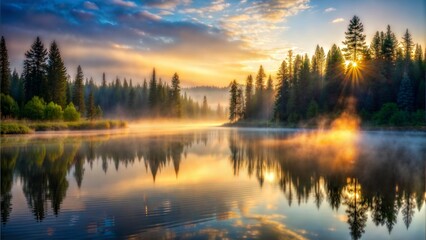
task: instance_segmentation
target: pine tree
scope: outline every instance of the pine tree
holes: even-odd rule
[[[73,103],[78,111],[83,115],[85,112],[84,90],[83,81],[84,76],[80,64],[77,69],[77,72],[74,83],[74,89],[72,97],[73,97]]]
[[[386,33],[384,34],[382,46],[382,53],[385,60],[386,61],[393,63],[395,61],[396,57],[396,53],[398,42],[395,35],[391,30],[390,24],[389,26],[388,24]]]
[[[251,118],[253,115],[253,80],[252,75],[249,75],[246,80],[245,93],[245,110],[244,117],[247,119]]]
[[[173,115],[176,117],[181,117],[182,112],[181,108],[181,104],[180,100],[181,96],[180,91],[181,91],[180,86],[179,74],[175,73],[172,78],[171,94],[172,110],[174,113]]]
[[[414,45],[411,34],[409,32],[407,28],[406,31],[403,37],[402,45],[404,52],[404,59],[406,66],[409,64],[412,58],[412,54]]]
[[[339,97],[341,93],[342,85],[344,77],[344,61],[343,56],[339,48],[334,44],[330,50],[327,55],[326,70],[325,77],[326,83],[324,91],[322,93],[322,97],[321,97],[323,105],[323,109],[330,112],[334,110],[339,110],[336,108],[339,102]]]
[[[152,77],[149,83],[149,104],[152,111],[156,106],[157,102],[157,89],[158,91],[156,76],[155,67],[153,70]]]
[[[400,109],[406,111],[411,111],[413,110],[414,100],[414,96],[412,84],[411,80],[406,72],[404,72],[403,78],[401,82],[398,94],[397,102]]]
[[[383,39],[382,39],[380,34],[379,31],[377,31],[374,36],[370,45],[370,49],[372,57],[376,60],[382,59],[382,45]]]
[[[263,108],[264,102],[264,94],[265,86],[264,79],[266,76],[262,64],[259,68],[258,73],[256,77],[255,90],[255,94],[254,99],[255,97],[255,102],[253,108],[253,112],[257,113],[257,117],[263,117],[264,113]]]
[[[287,107],[290,89],[289,88],[289,77],[287,65],[286,61],[282,61],[277,73],[277,81],[278,79],[277,91],[275,99],[274,110],[274,117],[276,120],[280,120],[282,121],[286,120],[288,115],[287,111]]]
[[[230,95],[229,114],[229,119],[231,122],[235,122],[237,119],[237,98],[238,86],[235,80],[233,80],[230,84]]]
[[[1,37],[0,48],[0,78],[1,84],[0,89],[1,87],[1,93],[8,95],[10,91],[10,64],[8,58],[8,54],[5,40],[3,36]]]
[[[206,96],[203,97],[202,109],[201,112],[202,110],[202,114],[205,118],[207,116],[208,110],[208,105]]]
[[[47,87],[47,74],[46,76],[47,66],[46,62],[47,58],[47,51],[44,46],[39,37],[37,37],[35,41],[32,45],[30,50],[25,53],[26,60],[24,60],[23,75],[24,78],[25,96],[26,101],[29,101],[34,96],[38,96],[42,98],[46,99]]]
[[[51,45],[48,58],[47,73],[48,89],[45,90],[48,92],[47,98],[48,96],[47,102],[53,101],[59,105],[64,109],[66,105],[66,85],[67,77],[66,68],[62,59],[57,45],[54,40]]]
[[[360,61],[359,60],[366,48],[365,38],[366,38],[365,34],[363,34],[364,30],[363,24],[361,22],[359,18],[360,17],[354,16],[350,21],[347,32],[345,32],[345,38],[346,40],[342,42],[347,47],[342,50],[345,52],[345,58],[354,62]]]
[[[236,110],[236,115],[238,120],[241,119],[243,119],[244,115],[244,99],[243,90],[240,86],[237,91],[237,95]]]
[[[256,83],[255,87],[256,89],[256,93],[258,94],[264,90],[265,86],[264,79],[266,76],[265,72],[264,71],[262,64],[259,68],[258,73],[256,77]]]
[[[93,91],[90,91],[87,104],[87,118],[91,120],[93,120],[96,116],[96,107],[94,101],[94,96]]]

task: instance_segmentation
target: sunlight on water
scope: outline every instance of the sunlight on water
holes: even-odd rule
[[[358,117],[345,112],[338,118],[334,120],[329,128],[324,127],[311,131],[298,133],[291,137],[283,141],[283,144],[289,145],[295,147],[295,154],[302,156],[315,156],[325,161],[327,161],[331,164],[351,164],[357,157],[358,153],[357,146],[360,136],[359,126],[360,122]]]
[[[98,134],[88,133],[64,135],[56,134],[37,134],[30,136],[5,137],[1,139],[2,223],[2,238],[19,239],[34,236],[38,238],[55,237],[65,233],[71,238],[142,238],[153,239],[184,238],[317,239],[344,239],[351,238],[382,239],[424,239],[424,169],[426,149],[424,134],[402,133],[367,133],[359,130],[357,118],[345,113],[327,127],[316,130],[284,131],[262,131],[255,129],[233,129],[197,126],[186,122],[178,129],[158,128],[151,132],[134,130]],[[351,155],[346,152],[348,148],[354,151]]]

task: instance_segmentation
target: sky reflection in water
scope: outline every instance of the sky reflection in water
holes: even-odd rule
[[[324,133],[298,133],[290,131],[261,131],[254,129],[239,130],[217,129],[183,131],[170,134],[136,134],[128,133],[82,135],[74,134],[67,136],[41,134],[30,137],[6,137],[1,139],[1,197],[2,238],[10,239],[34,237],[105,238],[143,237],[148,238],[228,238],[293,239],[425,239],[425,176],[426,134],[408,133],[362,133],[348,143],[338,139],[333,145]]]

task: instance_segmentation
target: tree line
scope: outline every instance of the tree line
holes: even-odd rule
[[[271,76],[269,77],[265,88],[266,75],[261,65],[256,76],[254,86],[252,74],[247,77],[245,85],[239,85],[235,80],[230,83],[230,95],[229,118],[231,122],[246,120],[270,120],[282,122],[291,125],[302,121],[306,122],[321,115],[336,116],[347,108],[350,99],[356,99],[356,110],[364,121],[376,124],[405,125],[425,124],[425,57],[421,45],[414,43],[411,34],[407,28],[400,42],[388,24],[386,31],[376,32],[370,45],[366,44],[363,24],[358,17],[354,16],[350,21],[343,43],[345,47],[341,49],[334,43],[326,55],[323,47],[317,45],[313,56],[294,54],[292,50],[288,51],[287,57],[282,62],[276,74],[276,80],[277,84],[273,87]]]
[[[180,79],[177,73],[173,74],[170,84],[157,77],[155,67],[149,80],[144,79],[143,83],[134,85],[131,79],[122,79],[118,77],[113,81],[107,82],[105,72],[102,76],[101,84],[96,84],[93,78],[85,78],[82,67],[79,65],[74,79],[68,74],[57,43],[53,41],[48,51],[38,36],[30,48],[25,54],[25,58],[21,75],[15,70],[11,73],[5,38],[2,36],[0,45],[1,87],[2,98],[1,113],[2,118],[21,118],[54,120],[62,118],[66,120],[76,120],[81,116],[90,119],[99,118],[103,115],[112,117],[117,116],[125,116],[131,118],[150,117],[201,118],[218,118],[226,115],[223,107],[219,105],[214,110],[209,106],[206,96],[200,104],[185,94],[181,94]],[[65,112],[72,112],[72,117],[67,118]],[[57,111],[52,115],[45,112]]]

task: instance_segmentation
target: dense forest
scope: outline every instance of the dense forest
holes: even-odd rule
[[[358,17],[354,16],[351,20],[343,42],[345,47],[341,50],[335,43],[326,55],[323,47],[317,46],[314,54],[310,59],[308,55],[293,55],[293,51],[289,50],[286,58],[281,64],[276,74],[277,83],[275,87],[271,76],[266,80],[266,73],[261,65],[255,78],[251,74],[247,77],[245,85],[239,85],[235,80],[230,83],[230,91],[229,120],[232,122],[270,120],[281,122],[288,125],[293,125],[297,123],[314,121],[320,116],[336,117],[355,101],[355,109],[364,122],[377,125],[425,125],[425,57],[420,44],[414,44],[411,34],[407,28],[400,41],[388,25],[386,31],[376,32],[369,46],[366,43],[363,24]]]
[[[211,109],[205,96],[201,104],[185,94],[181,94],[180,79],[177,73],[173,75],[170,84],[157,77],[155,68],[148,82],[145,78],[142,84],[133,84],[132,79],[116,77],[114,81],[107,82],[105,72],[102,76],[101,84],[97,85],[93,79],[84,77],[82,67],[78,66],[76,75],[73,81],[68,74],[57,43],[53,41],[48,51],[38,36],[30,48],[25,54],[23,71],[20,76],[15,69],[12,73],[10,69],[5,38],[2,36],[0,50],[1,80],[1,118],[23,118],[37,120],[56,120],[63,119],[69,121],[78,120],[80,116],[89,119],[95,119],[104,116],[125,118],[156,117],[189,118],[222,118],[226,115],[224,107],[218,105],[216,109]]]

